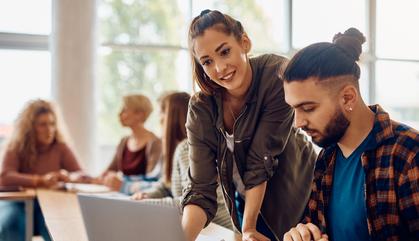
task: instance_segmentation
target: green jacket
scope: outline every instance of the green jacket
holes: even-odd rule
[[[190,101],[186,126],[190,149],[189,154],[190,164],[189,175],[190,183],[184,191],[183,206],[190,204],[198,205],[206,212],[209,223],[215,215],[217,208],[216,188],[219,181],[222,186],[224,197],[235,227],[241,230],[238,223],[234,201],[234,195],[235,189],[232,177],[233,163],[234,159],[246,190],[267,181],[267,187],[260,214],[275,235],[279,238],[300,220],[309,196],[316,155],[311,144],[293,125],[294,114],[292,108],[285,102],[282,78],[278,77],[279,69],[283,68],[287,60],[282,57],[274,55],[264,55],[250,59],[253,75],[251,85],[246,97],[246,102],[233,128],[234,138],[234,157],[227,148],[223,119],[223,110],[221,94],[206,96],[198,92]]]

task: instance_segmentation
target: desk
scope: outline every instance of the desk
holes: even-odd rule
[[[76,194],[59,191],[55,191],[42,189],[37,189],[36,194],[50,235],[52,240],[61,241],[88,241],[87,236],[83,222]]]
[[[0,200],[15,201],[23,201],[25,204],[25,217],[26,221],[25,234],[25,239],[26,241],[30,241],[32,240],[33,230],[33,202],[36,196],[34,190],[30,189],[26,189],[25,191],[15,192],[0,192]]]
[[[86,241],[88,240],[76,194],[72,193],[57,191],[38,189],[36,193],[43,213],[48,230],[52,239],[58,241]],[[226,241],[242,240],[237,238],[233,231],[212,223],[207,228],[202,231],[202,234],[213,237],[222,238]]]

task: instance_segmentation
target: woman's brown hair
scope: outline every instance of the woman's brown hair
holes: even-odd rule
[[[205,73],[203,68],[200,64],[195,57],[194,48],[194,39],[199,36],[202,36],[206,30],[210,28],[214,28],[219,31],[224,33],[228,36],[232,34],[236,39],[238,41],[240,41],[245,33],[245,32],[241,23],[228,15],[220,12],[216,10],[203,10],[201,14],[193,19],[190,25],[189,29],[188,40],[189,50],[192,63],[192,72],[193,80],[197,83],[201,90],[205,95],[212,95],[219,90],[223,88],[210,79],[210,77]]]
[[[186,138],[186,128],[185,126],[190,96],[187,92],[173,92],[163,96],[160,100],[161,110],[164,116],[163,129],[163,135],[162,142],[163,146],[164,170],[164,183],[171,183],[171,177],[173,162],[173,158],[176,147],[180,142]]]

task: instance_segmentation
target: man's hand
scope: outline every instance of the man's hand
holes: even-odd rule
[[[305,224],[299,223],[296,227],[292,228],[288,232],[284,234],[283,241],[313,241],[311,240],[318,241],[328,241],[328,237],[327,234],[323,234],[317,226],[311,223]]]

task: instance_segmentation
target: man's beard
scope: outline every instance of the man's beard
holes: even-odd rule
[[[321,138],[317,141],[313,139],[312,141],[319,146],[323,148],[324,148],[336,143],[342,138],[346,131],[350,123],[349,121],[344,115],[339,106],[336,112],[333,117],[326,126],[324,131],[323,138]]]

